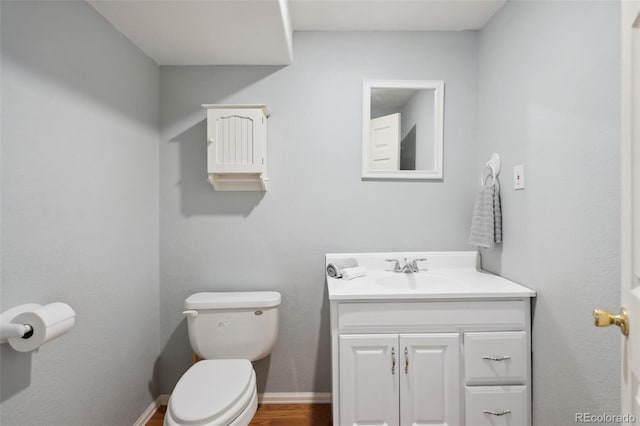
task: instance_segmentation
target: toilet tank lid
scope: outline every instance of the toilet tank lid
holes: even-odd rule
[[[280,293],[273,291],[256,291],[252,292],[207,292],[195,293],[187,298],[184,305],[185,309],[223,309],[246,308],[258,308],[277,307],[281,302],[281,297]]]

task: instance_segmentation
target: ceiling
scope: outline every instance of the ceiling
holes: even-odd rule
[[[504,4],[506,0],[290,0],[291,19],[294,31],[447,31],[480,30],[488,21]]]
[[[506,0],[125,0],[88,0],[90,4],[118,30],[160,65],[216,65],[239,64],[262,65],[286,65],[292,62],[292,31],[444,31],[479,30],[503,6]]]
[[[418,89],[398,88],[371,88],[371,109],[377,109],[402,108],[414,95]]]

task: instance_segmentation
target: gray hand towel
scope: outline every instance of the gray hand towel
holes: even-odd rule
[[[500,190],[498,182],[494,186],[494,226],[495,243],[502,243],[502,218],[501,207]]]
[[[360,266],[355,258],[346,258],[344,259],[338,259],[332,262],[327,265],[327,276],[334,278],[342,278],[342,270],[346,268],[351,268]]]
[[[482,187],[478,195],[474,209],[472,220],[469,244],[485,248],[494,248],[496,243],[502,243],[502,229],[500,197],[498,184],[493,182]]]

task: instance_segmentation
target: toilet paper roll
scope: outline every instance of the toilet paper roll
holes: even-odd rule
[[[27,337],[13,337],[8,339],[10,346],[17,351],[22,352],[26,352],[31,351],[52,340],[64,334],[72,328],[75,322],[75,313],[71,307],[64,303],[56,302],[43,306],[42,308],[31,311],[24,312],[16,316],[10,323],[23,324],[27,324],[31,326],[33,330],[32,334]]]

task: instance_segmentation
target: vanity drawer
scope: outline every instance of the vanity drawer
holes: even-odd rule
[[[465,387],[465,425],[470,426],[529,426],[528,398],[528,391],[526,386],[492,386],[488,387]]]
[[[527,347],[527,334],[523,331],[518,332],[488,332],[464,333],[464,349],[465,383],[469,385],[514,384],[523,384],[527,383],[528,360]]]
[[[472,301],[462,301],[380,302],[348,302],[338,304],[338,327],[341,332],[357,332],[361,333],[374,332],[418,332],[466,330],[524,330],[526,326],[527,309],[524,300],[484,301],[470,300]]]

